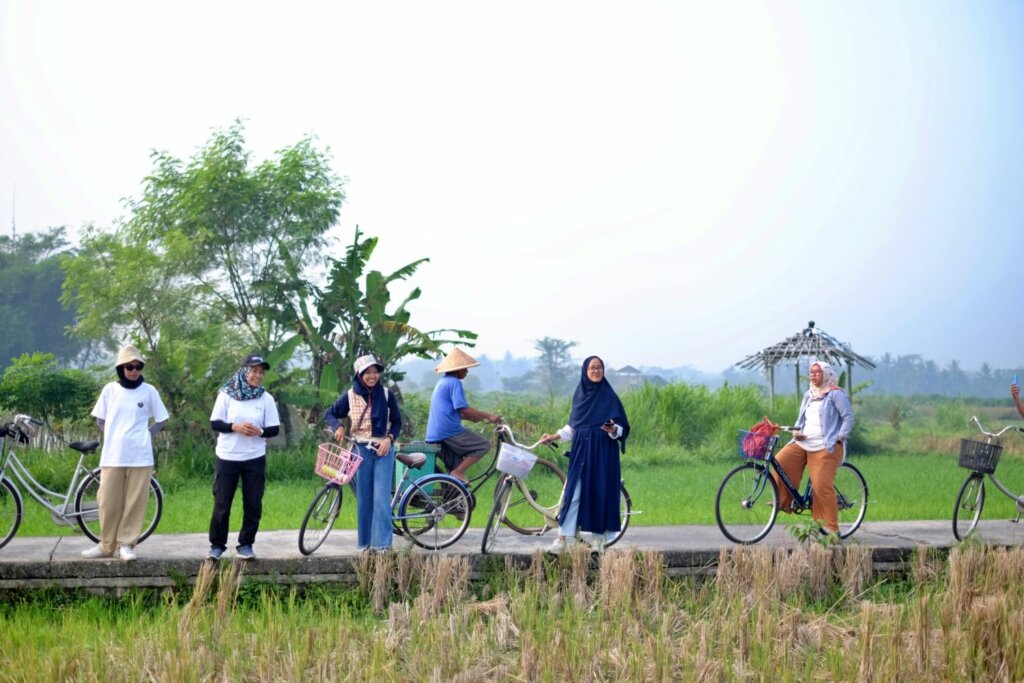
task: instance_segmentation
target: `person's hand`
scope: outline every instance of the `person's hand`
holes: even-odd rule
[[[801,441],[806,439],[807,437],[803,433],[799,431],[795,431],[794,433],[793,431],[793,439],[797,441]]]
[[[1011,384],[1011,394],[1014,399],[1018,401],[1020,394],[1020,387],[1016,384]]]
[[[503,421],[503,417],[499,415],[493,415],[489,417],[489,422],[493,424],[501,424]]]
[[[387,455],[391,448],[392,442],[390,437],[386,437],[376,443],[376,454],[381,457]]]
[[[601,429],[610,435],[614,437],[617,433],[617,425],[611,420],[602,425]]]
[[[539,441],[543,444],[547,444],[555,442],[559,440],[558,434],[550,434],[544,433]]]
[[[339,443],[344,441],[345,434],[345,429],[343,426],[339,426],[334,432],[334,437]]]
[[[232,423],[232,430],[243,435],[253,437],[262,435],[262,429],[252,423],[246,422]]]

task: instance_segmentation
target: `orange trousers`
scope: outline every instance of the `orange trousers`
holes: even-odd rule
[[[798,445],[796,441],[791,441],[777,454],[776,459],[789,478],[795,485],[799,485],[806,466],[813,486],[812,516],[829,531],[834,532],[838,531],[838,503],[834,487],[835,475],[844,458],[844,444],[836,443],[831,454],[826,448],[819,451],[808,452]],[[793,498],[774,471],[772,475],[778,485],[781,510],[788,510],[792,504]]]

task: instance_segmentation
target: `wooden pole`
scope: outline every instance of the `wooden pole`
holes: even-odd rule
[[[795,364],[795,384],[796,396],[799,401],[801,395],[800,386],[799,361],[799,357]]]
[[[774,366],[772,365],[767,366],[768,371],[769,383],[769,412],[774,412]]]

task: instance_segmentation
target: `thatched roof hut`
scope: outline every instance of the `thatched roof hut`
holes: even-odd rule
[[[872,361],[853,352],[850,344],[841,342],[825,332],[815,327],[814,321],[810,321],[804,330],[745,358],[735,365],[741,368],[750,370],[761,369],[768,375],[770,404],[774,405],[774,386],[775,368],[781,364],[793,364],[795,369],[796,389],[797,396],[801,396],[800,375],[800,364],[803,359],[824,361],[837,368],[842,368],[845,364],[846,376],[846,388],[848,395],[852,388],[852,371],[854,364],[873,369],[875,365]]]

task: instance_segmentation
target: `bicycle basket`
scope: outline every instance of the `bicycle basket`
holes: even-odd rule
[[[525,478],[531,470],[537,459],[537,456],[525,449],[520,448],[507,443],[503,443],[500,450],[498,460],[496,465],[498,470],[507,474],[520,478]]]
[[[315,474],[329,481],[341,484],[345,484],[351,481],[363,458],[356,453],[345,449],[335,443],[324,443],[319,446],[315,470]]]
[[[738,452],[741,457],[747,458],[764,460],[772,450],[778,437],[762,432],[755,432],[744,430],[739,430],[738,443]]]
[[[994,473],[1003,448],[998,445],[965,439],[961,439],[959,458],[959,466],[967,469],[986,474]]]

